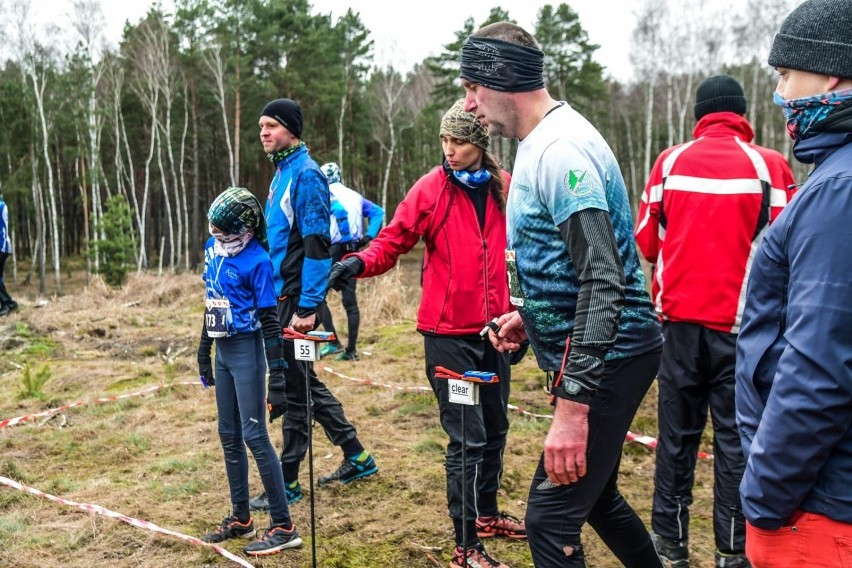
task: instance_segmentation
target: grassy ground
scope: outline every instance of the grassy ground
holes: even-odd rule
[[[176,385],[144,396],[72,408],[52,417],[0,430],[0,475],[73,501],[95,504],[185,534],[198,535],[211,529],[229,512],[228,491],[217,434],[214,394],[197,386],[194,353],[202,314],[201,285],[197,275],[133,276],[122,290],[113,290],[96,281],[87,286],[77,273],[64,286],[64,295],[41,307],[19,284],[9,287],[23,308],[12,316],[0,319],[0,420],[37,412],[75,401],[134,392],[146,386],[193,381],[191,386]],[[364,444],[375,455],[381,471],[375,477],[349,485],[314,490],[317,564],[324,567],[447,566],[453,537],[446,511],[443,453],[445,442],[432,393],[396,390],[354,382],[321,370],[319,374],[343,403]],[[94,566],[225,566],[234,564],[207,549],[58,504],[0,485],[0,566],[86,568]],[[360,351],[371,353],[358,362],[323,362],[319,364],[353,377],[410,387],[425,386],[422,339],[413,329],[419,294],[419,266],[414,259],[386,276],[359,285],[363,321]],[[506,511],[523,517],[528,487],[550,421],[513,413],[500,501]],[[701,460],[697,470],[690,545],[694,567],[712,567],[712,461]],[[620,488],[647,523],[649,519],[654,464],[652,452],[641,445],[625,445]],[[512,403],[530,412],[550,414],[542,389],[543,377],[530,356],[514,369]],[[263,560],[250,560],[256,566],[311,566],[310,506],[307,498],[291,508],[306,546]],[[513,568],[533,565],[525,542],[488,542],[489,552]],[[315,477],[335,469],[342,457],[315,428]],[[656,435],[656,387],[652,388],[633,424],[633,431]],[[585,531],[589,567],[619,566],[590,529]],[[330,300],[339,330],[346,328],[338,294]],[[276,448],[281,446],[280,422],[270,428]],[[252,492],[260,491],[260,480],[252,466]],[[241,555],[241,543],[226,543],[227,549]],[[309,467],[304,463],[301,478],[307,487]],[[269,519],[259,514],[255,523],[263,526]],[[713,451],[708,437],[703,450]]]

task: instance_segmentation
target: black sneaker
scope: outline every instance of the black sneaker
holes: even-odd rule
[[[751,568],[751,565],[744,553],[723,553],[718,550],[715,553],[715,568]]]
[[[251,517],[247,523],[240,523],[236,517],[232,515],[223,520],[220,525],[214,532],[203,535],[200,540],[210,543],[219,543],[228,539],[240,537],[245,538],[251,538],[256,532]]]
[[[264,512],[269,510],[269,504],[268,497],[266,491],[265,491],[259,495],[255,498],[250,499],[249,504],[250,511],[255,512]]]
[[[303,544],[295,525],[291,525],[289,529],[279,525],[273,525],[264,531],[263,535],[259,537],[256,541],[245,546],[243,550],[246,554],[253,556],[263,556],[275,554],[285,549],[300,547]]]
[[[297,481],[287,484],[285,482],[285,489],[288,502],[291,505],[303,499],[303,494],[301,486],[297,479]],[[249,507],[252,512],[264,512],[269,510],[268,494],[264,491],[258,497],[254,498],[249,501]]]
[[[673,540],[651,533],[652,541],[664,568],[689,568],[688,540]]]
[[[319,487],[338,481],[345,485],[357,479],[373,475],[378,472],[378,468],[372,456],[368,453],[366,458],[362,460],[355,458],[345,458],[337,470],[327,475],[319,477],[318,482]]]

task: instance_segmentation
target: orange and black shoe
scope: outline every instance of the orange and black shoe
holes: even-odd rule
[[[456,546],[453,552],[452,560],[448,567],[453,568],[509,568],[508,566],[492,558],[485,550],[483,544],[479,544],[468,547],[466,553],[461,546]]]
[[[254,536],[256,532],[251,518],[245,523],[240,523],[236,516],[231,515],[225,518],[215,530],[215,531],[202,536],[201,540],[210,543],[219,543],[228,539],[241,537],[244,538],[250,538]]]
[[[263,533],[257,540],[245,546],[242,550],[247,554],[253,556],[265,556],[275,554],[285,549],[300,547],[303,543],[295,526],[291,524],[288,528],[282,525],[272,525],[267,529]]]
[[[527,539],[524,521],[517,518],[504,512],[500,512],[495,516],[487,517],[481,516],[476,519],[476,524],[477,536],[482,539],[486,538],[499,537],[514,539]]]

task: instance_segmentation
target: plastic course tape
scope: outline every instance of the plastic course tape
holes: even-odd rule
[[[21,423],[39,418],[47,418],[71,408],[84,406],[90,404],[94,404],[117,401],[118,400],[142,396],[162,389],[169,388],[179,385],[184,385],[201,386],[201,383],[197,381],[186,381],[167,384],[154,385],[135,392],[119,395],[98,398],[87,401],[80,401],[64,405],[36,413],[8,419],[0,420],[0,429],[14,426]]]
[[[246,568],[255,568],[252,564],[218,546],[204,542],[198,538],[176,532],[146,521],[130,517],[110,510],[96,504],[80,503],[48,494],[0,475],[0,483],[8,486],[54,502],[79,509],[85,512],[92,513],[120,520],[133,526],[155,532],[172,536],[184,541],[211,548],[224,557]]]
[[[224,557],[246,568],[254,568],[254,565],[237,556],[223,548],[203,541],[197,538],[166,529],[147,521],[130,517],[110,510],[96,504],[80,503],[48,494],[0,475],[0,483],[5,485],[49,500],[58,503],[76,508],[86,512],[93,513],[120,520],[138,528],[172,536],[190,543],[211,548]],[[141,396],[160,390],[178,385],[185,386],[202,386],[198,381],[186,381],[167,384],[154,385],[135,392],[126,394],[99,398],[87,401],[80,401],[32,414],[0,421],[0,429],[14,426],[23,422],[49,417],[59,413],[67,409],[92,404],[111,402],[123,399]]]
[[[363,379],[351,377],[335,371],[329,367],[323,367],[324,371],[341,378],[367,385],[378,386],[397,390],[410,391],[427,391],[431,392],[431,388],[422,386],[412,387],[404,387],[376,382],[369,379]],[[628,431],[626,437],[627,441],[641,444],[651,448],[656,448],[657,444],[657,439],[650,436],[641,435]],[[507,404],[508,409],[530,417],[536,418],[553,419],[552,415],[548,414],[538,414],[527,411],[517,406],[511,404]],[[701,459],[713,459],[713,455],[703,452],[698,452],[697,457]]]
[[[162,389],[180,385],[199,386],[197,381],[184,381],[170,384],[155,385],[135,392],[126,394],[99,398],[89,401],[80,401],[37,413],[8,419],[0,420],[0,429],[14,426],[20,423],[44,417],[49,417],[69,408],[83,406],[87,404],[110,402],[128,398],[141,396]],[[431,392],[432,388],[423,386],[402,386],[379,382],[368,379],[352,377],[336,371],[325,365],[322,369],[328,373],[350,381],[370,386],[376,386],[401,391],[410,391]],[[638,434],[628,431],[626,437],[627,441],[641,444],[651,448],[656,448],[657,438]],[[552,415],[532,413],[509,403],[506,408],[534,418],[552,419]],[[700,451],[696,456],[701,459],[713,459],[713,455]]]

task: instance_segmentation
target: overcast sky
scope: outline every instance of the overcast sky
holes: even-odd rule
[[[547,3],[557,7],[560,1],[530,0],[417,0],[392,4],[378,0],[311,0],[315,12],[330,13],[335,20],[350,7],[359,12],[363,23],[372,32],[375,43],[375,62],[381,64],[391,64],[398,68],[406,70],[427,56],[439,53],[444,45],[454,40],[454,32],[462,29],[465,19],[472,16],[477,25],[484,20],[492,7],[501,6],[521,26],[532,32],[539,8]],[[592,42],[602,46],[596,53],[597,60],[604,65],[612,76],[623,81],[631,78],[631,68],[628,57],[628,48],[635,19],[633,0],[574,0],[568,2],[577,13]],[[144,16],[152,1],[100,0],[107,25],[110,43],[117,44],[125,20],[135,23]],[[71,11],[72,0],[31,0],[31,4],[37,16],[44,21],[52,21],[60,25]],[[169,10],[173,4],[170,0],[163,0],[162,4]]]

